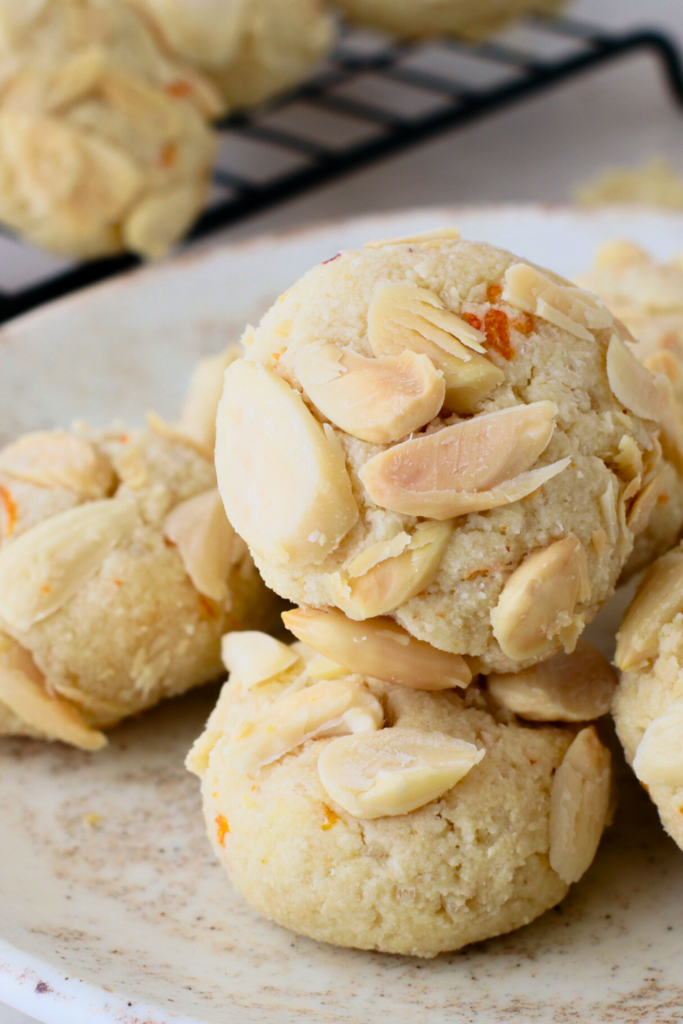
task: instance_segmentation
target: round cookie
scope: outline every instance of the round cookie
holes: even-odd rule
[[[628,761],[658,809],[664,828],[683,850],[683,548],[680,546],[661,557],[645,574],[619,632],[615,661],[622,672],[613,707],[616,729]]]
[[[195,70],[164,54],[143,19],[126,3],[107,0],[46,0],[38,4],[4,4],[0,19],[0,220],[38,245],[73,256],[90,257],[130,250],[152,259],[161,256],[185,233],[205,203],[215,151],[215,136],[204,119],[220,110],[220,99],[211,83]]]
[[[230,521],[245,539],[267,584],[288,600],[314,608],[336,607],[358,622],[388,616],[415,637],[441,650],[468,657],[474,671],[511,671],[569,649],[614,588],[657,495],[651,485],[660,468],[659,423],[667,381],[655,382],[624,345],[630,336],[597,299],[503,251],[482,243],[460,241],[455,231],[447,230],[371,245],[359,252],[346,252],[310,271],[272,306],[257,329],[245,334],[246,356],[228,368],[218,419],[216,458],[219,485]],[[316,648],[315,635],[297,636]]]
[[[333,36],[333,22],[318,0],[214,0],[131,0],[150,19],[165,48],[177,58],[195,67],[212,81],[223,99],[225,113],[255,105],[301,82],[331,47]]]
[[[565,0],[543,0],[533,3],[528,0],[336,0],[339,7],[352,20],[410,37],[443,34],[459,34],[476,37],[484,36],[499,30],[529,12],[553,14],[564,5]]]
[[[229,629],[274,623],[275,608],[242,542],[229,526],[217,491],[211,453],[154,419],[154,429],[130,432],[53,431],[26,435],[0,452],[0,732],[59,739],[93,750],[107,742],[100,729],[221,675],[220,638]]]
[[[681,440],[683,436],[683,266],[677,258],[668,263],[657,263],[641,248],[628,241],[614,240],[603,244],[597,251],[592,269],[580,278],[579,284],[598,295],[631,332],[637,342],[633,349],[634,354],[652,372],[662,374],[670,381],[675,404],[667,413],[661,438],[665,456],[657,486],[659,493],[647,526],[636,538],[634,550],[624,571],[624,579],[650,564],[679,540],[683,526],[683,464]]]
[[[236,889],[262,914],[304,935],[343,946],[428,957],[519,928],[559,902],[590,865],[607,818],[610,787],[610,757],[592,727],[524,723],[474,685],[465,691],[426,692],[349,673],[297,643],[290,649],[268,637],[235,633],[227,640],[225,654],[231,674],[205,730],[188,757],[188,768],[200,776],[206,827],[215,851]]]

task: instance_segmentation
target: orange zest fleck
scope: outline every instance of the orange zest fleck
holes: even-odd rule
[[[175,80],[166,84],[165,90],[167,94],[176,98],[183,98],[189,96],[192,90],[190,85],[187,81],[181,80]]]
[[[198,593],[198,599],[200,608],[209,618],[214,619],[218,618],[219,614],[217,606],[208,598],[204,595]]]
[[[657,498],[657,504],[664,504],[668,503],[669,499],[669,495],[665,493],[661,493]]]
[[[469,313],[463,312],[461,317],[471,326],[477,330],[482,330],[482,322],[480,318],[473,314]]]
[[[504,312],[495,309],[491,309],[486,312],[484,319],[484,327],[488,346],[496,351],[506,360],[510,360],[515,354],[510,342],[508,318]]]
[[[215,822],[217,826],[217,836],[219,844],[223,847],[225,846],[225,837],[230,831],[228,820],[224,815],[220,814],[215,817]]]
[[[323,804],[324,822],[321,826],[321,830],[325,831],[329,830],[339,820],[339,816],[330,808],[325,804]]]
[[[5,537],[9,538],[14,531],[17,520],[17,506],[10,492],[5,488],[0,485],[0,501],[4,510],[6,520],[5,529]]]
[[[526,337],[529,337],[533,330],[534,324],[533,317],[527,313],[523,313],[521,317],[513,321],[512,326],[516,331]]]
[[[51,590],[50,586],[46,585],[42,585],[40,588],[41,592],[45,594],[50,594]]]
[[[487,576],[490,571],[486,568],[482,569],[476,570],[471,573],[465,577],[465,580],[470,580],[480,576]]]
[[[121,434],[118,439],[120,443],[129,443],[131,439],[130,435],[128,434]]]
[[[498,302],[502,295],[503,289],[501,285],[496,285],[492,284],[488,286],[486,296],[488,302],[492,304]]]
[[[112,583],[117,586],[121,586],[123,585],[123,581],[119,579],[113,578],[112,579]]]
[[[162,168],[171,168],[176,162],[178,154],[178,148],[176,142],[167,142],[162,148],[159,158],[159,163]]]

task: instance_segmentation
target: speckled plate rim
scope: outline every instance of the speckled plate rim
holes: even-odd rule
[[[39,331],[47,332],[85,307],[107,306],[113,297],[120,298],[120,293],[143,295],[160,287],[174,293],[174,281],[205,272],[215,261],[220,262],[226,253],[238,254],[302,244],[303,240],[329,237],[344,242],[346,236],[357,234],[369,239],[402,234],[441,223],[461,224],[468,235],[468,223],[496,218],[501,227],[522,217],[559,219],[585,230],[587,255],[602,237],[625,235],[647,245],[659,236],[662,244],[657,246],[657,256],[664,258],[683,248],[683,215],[617,208],[597,213],[560,205],[518,204],[494,204],[474,206],[448,206],[419,208],[331,221],[220,245],[201,246],[160,265],[143,268],[59,300],[12,321],[0,328],[0,343]],[[62,968],[21,950],[0,935],[0,1001],[49,1024],[204,1024],[199,1018],[176,1014],[139,1001],[134,1004],[107,989],[69,974]],[[562,272],[569,273],[560,260],[546,260]],[[532,257],[543,263],[540,253]]]

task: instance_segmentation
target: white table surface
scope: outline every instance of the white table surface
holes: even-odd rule
[[[225,240],[300,226],[317,221],[403,207],[452,203],[518,201],[567,202],[575,185],[607,164],[635,165],[656,154],[666,154],[683,173],[683,112],[673,104],[656,62],[649,56],[636,56],[494,116],[477,125],[444,136],[406,154],[359,173],[223,233]],[[578,0],[572,13],[619,27],[645,24],[667,28],[683,48],[683,0]],[[0,1024],[35,1024],[27,1016],[0,1004]]]

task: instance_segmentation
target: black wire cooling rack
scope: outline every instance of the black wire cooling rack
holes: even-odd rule
[[[187,239],[196,240],[449,129],[457,128],[552,86],[637,52],[649,52],[660,62],[676,100],[683,107],[683,64],[676,46],[662,33],[645,29],[621,34],[576,20],[535,15],[492,41],[475,44],[455,39],[421,42],[398,42],[381,35],[352,30],[345,31],[334,53],[317,75],[295,91],[257,112],[228,118],[218,125],[221,141],[210,202]],[[140,260],[129,255],[79,264],[44,254],[0,230],[0,322],[92,283],[103,280],[135,266]]]

